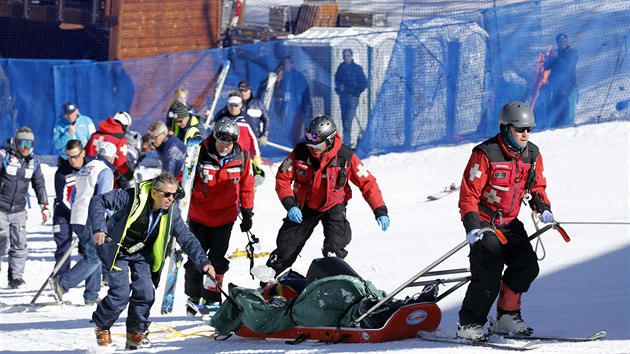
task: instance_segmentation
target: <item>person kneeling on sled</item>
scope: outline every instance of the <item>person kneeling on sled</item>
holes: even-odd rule
[[[282,163],[276,176],[276,193],[288,213],[278,233],[276,242],[277,247],[270,255],[266,263],[278,275],[293,264],[318,223],[322,222],[324,233],[324,242],[322,250],[324,257],[334,257],[345,258],[348,253],[345,248],[351,241],[351,228],[346,216],[346,205],[351,197],[351,190],[348,181],[358,186],[364,198],[374,213],[377,223],[383,231],[387,230],[390,222],[387,209],[375,177],[371,174],[352,150],[343,144],[341,139],[337,136],[337,129],[333,120],[324,114],[314,118],[306,131],[306,142],[299,143]]]
[[[98,346],[108,346],[112,344],[110,330],[128,303],[126,349],[146,348],[151,346],[148,336],[150,310],[155,300],[155,289],[158,284],[170,243],[176,241],[201,271],[215,277],[215,271],[195,236],[188,230],[174,201],[178,191],[178,183],[176,178],[168,172],[163,172],[152,180],[142,182],[127,190],[116,189],[107,193],[93,196],[90,203],[88,221],[95,241],[99,246],[99,256],[109,272],[109,289],[107,295],[98,305],[92,316],[92,320],[96,326],[95,331]],[[105,221],[106,210],[114,212],[108,222]]]
[[[488,335],[483,328],[492,305],[498,294],[496,322],[490,324],[490,333],[530,335],[534,330],[527,326],[521,316],[521,294],[527,291],[539,272],[537,258],[522,222],[517,218],[521,203],[531,197],[530,207],[539,214],[543,223],[553,223],[554,219],[545,190],[546,181],[543,175],[543,160],[537,146],[528,141],[535,123],[533,111],[525,103],[513,102],[503,106],[499,116],[500,133],[475,147],[464,172],[461,184],[459,204],[460,212],[470,247],[469,261],[472,278],[459,312],[458,337],[478,341],[488,341]],[[485,227],[495,227],[504,234],[508,242],[503,246],[492,232],[482,233],[478,232]],[[508,267],[502,274],[504,263]]]
[[[192,316],[199,312],[204,315],[217,308],[216,303],[222,302],[220,290],[225,274],[229,268],[229,262],[226,258],[233,226],[238,217],[239,207],[242,217],[240,229],[243,233],[251,230],[254,204],[254,179],[251,169],[251,161],[247,152],[242,149],[238,142],[240,130],[238,124],[230,118],[223,118],[215,123],[212,134],[202,142],[199,155],[198,165],[193,183],[189,215],[189,228],[199,241],[203,250],[208,256],[216,271],[216,285],[205,289],[202,275],[190,259],[185,265],[185,292],[188,296],[187,313]]]

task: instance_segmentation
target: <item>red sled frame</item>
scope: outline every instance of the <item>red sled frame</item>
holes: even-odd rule
[[[471,277],[469,268],[464,268],[435,271],[431,271],[437,266],[467,245],[467,240],[462,242],[415,275],[370,308],[353,322],[354,327],[332,327],[328,326],[314,327],[295,327],[271,333],[263,333],[255,332],[245,327],[241,327],[236,330],[235,334],[242,337],[266,339],[267,338],[286,339],[288,344],[296,344],[306,340],[313,340],[330,343],[377,343],[417,337],[419,331],[433,332],[437,329],[441,321],[441,311],[436,303],[469,282]],[[447,283],[455,283],[442,294],[438,296],[435,302],[415,303],[403,306],[394,312],[381,328],[374,329],[360,328],[360,322],[406,288]],[[537,231],[528,237],[530,241],[538,237],[543,233],[551,229],[557,230],[567,243],[570,240],[566,232],[560,226],[558,222],[539,229],[536,224]],[[507,242],[505,236],[499,231],[489,227],[481,230],[495,233],[503,245]],[[441,275],[458,275],[458,277],[442,279],[436,278],[430,280],[416,281],[423,277],[437,277]]]

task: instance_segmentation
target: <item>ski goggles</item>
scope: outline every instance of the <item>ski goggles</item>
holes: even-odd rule
[[[238,139],[238,137],[232,134],[224,132],[215,132],[213,136],[218,140],[224,143],[235,143]]]
[[[22,149],[28,148],[29,149],[33,147],[33,141],[31,140],[19,140],[17,143],[18,147]]]
[[[515,132],[520,133],[522,133],[526,131],[530,134],[533,129],[533,127],[514,127]]]

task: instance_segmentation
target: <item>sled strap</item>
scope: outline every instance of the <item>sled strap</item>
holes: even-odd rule
[[[258,243],[259,239],[248,230],[246,233],[248,240],[248,242],[246,248],[247,257],[249,258],[250,262],[250,267],[249,267],[251,279],[255,279],[254,275],[251,272],[254,266],[254,262],[255,254],[254,245]]]

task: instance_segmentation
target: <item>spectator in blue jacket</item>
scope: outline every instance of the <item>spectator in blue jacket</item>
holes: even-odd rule
[[[176,137],[168,134],[168,130],[164,122],[156,121],[149,126],[148,131],[152,145],[154,146],[159,158],[162,163],[162,170],[176,176],[180,173],[184,160],[186,151],[186,147],[183,142]]]
[[[50,217],[50,213],[47,207],[47,196],[44,179],[38,158],[33,154],[34,144],[34,135],[31,129],[27,127],[22,127],[16,131],[15,136],[9,140],[5,148],[0,150],[0,189],[0,231],[0,257],[8,254],[9,258],[8,281],[10,288],[16,289],[24,285],[23,276],[28,255],[26,222],[27,218],[26,205],[26,196],[30,183],[35,193],[42,212],[42,221],[46,222]]]
[[[308,124],[304,119],[312,117],[311,95],[309,86],[304,75],[295,68],[295,64],[292,56],[288,55],[283,58],[280,67],[276,70],[277,74],[276,88],[274,91],[274,104],[276,117],[284,121],[283,126],[288,127],[288,139],[293,146],[295,144],[303,139],[304,123]]]
[[[68,102],[63,105],[64,117],[57,120],[53,130],[53,139],[54,149],[53,153],[58,156],[58,167],[61,163],[61,161],[66,159],[65,148],[68,141],[74,139],[79,140],[84,147],[85,147],[90,137],[96,130],[95,126],[91,118],[81,114],[76,104],[72,102]]]
[[[335,74],[335,92],[339,95],[341,114],[343,126],[343,141],[346,146],[351,146],[351,140],[352,124],[359,102],[360,95],[367,87],[367,80],[365,75],[361,66],[355,63],[353,59],[353,51],[348,48],[343,50],[344,61],[339,65]]]
[[[93,229],[94,240],[99,246],[99,257],[109,271],[109,288],[107,296],[102,300],[92,315],[98,346],[108,346],[112,345],[110,329],[125,308],[129,304],[126,322],[127,342],[126,349],[135,349],[151,347],[148,335],[150,310],[155,300],[155,293],[171,242],[177,242],[200,271],[214,277],[216,273],[197,239],[188,229],[174,201],[178,188],[176,177],[164,171],[154,179],[139,183],[136,187],[126,190],[115,190],[92,198],[89,209],[89,222]],[[113,212],[112,217],[106,222],[104,215],[106,210]]]

